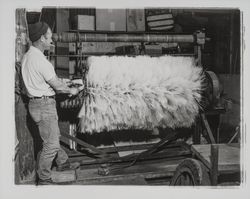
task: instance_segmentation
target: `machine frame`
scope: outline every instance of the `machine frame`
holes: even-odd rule
[[[225,109],[220,103],[220,94],[219,81],[216,75],[210,71],[206,71],[208,90],[207,95],[209,105],[207,109],[201,111],[193,128],[193,143],[196,145],[189,145],[182,141],[178,142],[178,132],[174,132],[164,138],[159,142],[153,145],[149,144],[138,146],[131,146],[103,148],[97,148],[76,137],[76,124],[71,122],[69,134],[62,134],[63,137],[70,140],[70,150],[68,150],[69,156],[71,161],[81,161],[81,170],[76,171],[75,176],[75,180],[70,182],[74,184],[117,184],[127,180],[129,183],[143,179],[136,184],[143,184],[147,181],[152,183],[158,180],[160,184],[181,185],[218,185],[218,177],[225,171],[219,169],[220,162],[218,156],[220,151],[228,145],[219,145],[215,143],[219,141],[219,133],[220,115],[224,113]],[[202,52],[205,42],[209,40],[203,31],[198,31],[191,35],[182,34],[178,35],[173,34],[151,33],[123,34],[125,33],[88,33],[80,32],[53,34],[53,38],[55,42],[129,42],[145,42],[157,42],[161,43],[178,42],[185,42],[194,44],[194,56],[196,60],[197,66],[201,66],[201,60]],[[211,149],[210,151],[211,161],[206,164],[203,157],[198,155],[200,151],[195,146],[200,144],[201,134],[207,138],[210,144],[206,146]],[[137,148],[146,150],[144,152],[123,157],[117,157],[117,151],[139,149]],[[218,118],[218,123],[215,131],[217,135],[217,139],[215,139],[214,134],[207,119],[208,114]],[[82,104],[82,100],[75,104],[70,100],[65,100],[59,105],[64,108],[74,108]],[[232,165],[237,165],[232,169],[225,173],[237,174],[240,173],[240,166],[232,161]],[[77,56],[83,66],[83,75],[86,70],[83,60],[84,52],[78,52]],[[83,148],[84,153],[77,151],[77,144]],[[85,153],[89,153],[89,157]],[[230,150],[233,148],[226,148]]]

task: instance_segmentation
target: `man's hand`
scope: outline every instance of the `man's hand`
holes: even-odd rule
[[[70,92],[69,96],[73,96],[78,94],[79,93],[79,89],[77,88],[73,88],[75,87],[71,88],[70,87]]]

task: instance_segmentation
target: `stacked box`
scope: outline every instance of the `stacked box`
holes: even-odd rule
[[[169,14],[163,14],[157,15],[147,16],[146,21],[147,19],[147,23],[149,30],[160,30],[158,31],[165,30],[169,30],[173,28],[174,26],[174,21],[173,16],[170,12]]]
[[[95,29],[95,18],[94,16],[86,15],[78,15],[76,16],[75,17],[75,29],[78,30],[94,31]]]
[[[69,43],[69,52],[71,53],[75,53],[76,51],[76,43]]]
[[[126,31],[126,10],[124,9],[96,9],[96,30],[99,31]]]
[[[144,9],[128,9],[127,12],[127,31],[145,31],[145,16]]]

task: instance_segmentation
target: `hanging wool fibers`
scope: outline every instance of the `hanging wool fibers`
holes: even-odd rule
[[[80,123],[80,131],[86,133],[109,131],[123,129],[145,129],[149,130],[159,127],[163,128],[190,127],[199,111],[199,103],[201,99],[202,83],[203,81],[202,68],[195,66],[194,58],[190,57],[183,57],[165,56],[159,57],[139,56],[135,57],[101,56],[94,56],[88,58],[87,62],[89,69],[86,77],[88,94],[85,98],[84,103],[79,113]]]

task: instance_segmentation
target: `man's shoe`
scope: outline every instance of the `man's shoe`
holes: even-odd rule
[[[74,170],[80,167],[80,163],[78,162],[72,162],[66,161],[66,162],[60,165],[59,164],[56,170],[58,171],[73,170]]]
[[[53,179],[48,179],[42,180],[44,179],[39,179],[37,185],[55,185],[59,184],[53,181],[51,180]]]

